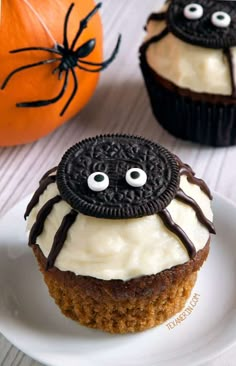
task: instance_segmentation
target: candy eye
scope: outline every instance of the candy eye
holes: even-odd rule
[[[223,28],[227,28],[230,25],[231,21],[231,17],[226,13],[222,11],[218,11],[214,13],[213,13],[211,17],[211,23],[217,27]]]
[[[109,178],[106,173],[100,172],[95,172],[90,175],[89,176],[87,180],[88,187],[93,191],[97,192],[105,190],[109,185]]]
[[[147,176],[144,170],[143,170],[139,168],[130,168],[126,173],[125,179],[128,184],[133,187],[141,187],[145,184],[147,180]]]
[[[192,20],[196,20],[201,18],[203,15],[203,8],[200,4],[192,3],[184,7],[184,14],[185,18]]]

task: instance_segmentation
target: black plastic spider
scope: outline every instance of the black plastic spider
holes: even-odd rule
[[[69,46],[67,35],[68,21],[72,10],[74,6],[72,2],[67,12],[64,23],[63,41],[63,45],[56,44],[54,48],[38,47],[32,47],[22,48],[10,51],[10,53],[16,53],[35,50],[40,51],[44,51],[61,56],[22,66],[12,71],[3,82],[1,89],[4,89],[12,77],[16,73],[25,69],[56,62],[60,62],[58,66],[52,71],[53,74],[57,72],[59,81],[64,73],[65,76],[63,85],[61,90],[57,96],[51,99],[17,103],[16,107],[40,107],[55,103],[64,95],[68,84],[69,72],[71,72],[74,80],[74,87],[72,93],[60,114],[61,117],[64,114],[74,97],[78,89],[78,80],[74,68],[77,67],[82,70],[89,72],[98,72],[105,69],[114,59],[119,49],[121,39],[121,35],[119,35],[117,43],[110,57],[106,61],[99,63],[95,63],[83,60],[86,57],[93,51],[96,45],[96,39],[91,39],[75,49],[76,43],[82,33],[87,26],[89,21],[96,13],[100,8],[103,5],[99,2],[90,13],[85,18],[81,20],[79,28],[72,42],[71,46]],[[97,68],[89,68],[89,66],[94,66]]]

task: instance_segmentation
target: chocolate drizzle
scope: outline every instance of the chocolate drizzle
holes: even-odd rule
[[[175,199],[179,200],[186,204],[187,204],[193,208],[199,221],[210,231],[208,232],[215,234],[215,229],[213,223],[209,220],[207,219],[202,210],[195,200],[188,196],[180,187],[176,195]]]
[[[153,13],[148,17],[147,24],[150,21],[161,21],[166,19],[166,14],[165,12],[161,12],[159,13]]]
[[[212,195],[208,187],[205,182],[201,179],[197,178],[187,171],[186,172],[186,168],[182,168],[180,171],[180,175],[187,175],[187,179],[190,183],[198,185],[203,192],[207,195],[210,200],[212,200]]]
[[[150,45],[151,44],[159,41],[167,35],[169,31],[168,32],[168,28],[165,28],[161,33],[152,37],[145,42],[144,42],[140,48],[140,52],[144,54]]]
[[[47,171],[40,180],[39,183],[40,183],[47,177],[53,173],[56,172],[58,167],[56,167],[58,166],[54,167]]]
[[[213,198],[209,188],[203,180],[196,177],[195,178],[195,173],[192,169],[188,164],[184,164],[175,154],[175,157],[179,165],[180,169],[180,175],[186,175],[187,177],[187,179],[190,183],[195,184],[200,187],[201,190],[207,195],[210,200]]]
[[[231,96],[235,98],[236,98],[236,86],[235,69],[233,59],[233,54],[230,48],[226,48],[224,51],[224,53],[227,59],[229,65],[230,75],[232,91]]]
[[[181,240],[185,247],[191,259],[195,256],[196,252],[196,249],[193,243],[180,226],[175,223],[174,222],[170,214],[167,209],[162,210],[164,211],[158,213],[158,214],[167,228],[172,232]]]
[[[68,232],[70,228],[75,221],[76,218],[78,214],[79,213],[72,209],[69,214],[66,215],[63,219],[61,224],[54,237],[54,239],[52,247],[48,256],[46,268],[46,270],[48,270],[53,267],[56,259],[62,248],[67,237]]]
[[[158,214],[168,229],[178,236],[184,245],[188,253],[190,258],[194,257],[196,253],[196,250],[194,245],[190,239],[186,234],[181,228],[181,227],[174,222],[169,212],[165,209]],[[179,187],[179,188],[176,194],[175,199],[179,200],[193,208],[199,221],[210,231],[208,232],[215,234],[215,230],[214,225],[211,221],[207,219],[202,210],[195,200],[189,196]],[[175,156],[180,168],[180,175],[186,175],[187,179],[190,183],[195,184],[200,187],[201,190],[207,195],[209,199],[213,199],[211,193],[209,189],[204,181],[195,177],[195,174],[191,167],[187,164],[185,164],[176,156]]]
[[[50,176],[45,176],[45,178],[42,178],[40,182],[41,182],[39,187],[34,194],[26,209],[24,216],[25,220],[28,217],[33,208],[33,207],[37,205],[39,201],[39,199],[41,195],[46,189],[50,184],[55,183],[56,179],[56,176],[54,175]]]
[[[45,203],[39,211],[37,215],[36,220],[34,224],[31,229],[29,237],[29,245],[36,244],[36,240],[37,238],[42,232],[44,228],[44,224],[54,205],[62,200],[61,196],[57,195]]]

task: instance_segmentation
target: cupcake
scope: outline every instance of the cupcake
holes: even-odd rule
[[[197,0],[192,2],[188,0],[173,0],[167,2],[159,12],[152,13],[148,19],[146,28],[147,36],[140,49],[140,57],[141,67],[154,115],[163,127],[172,134],[180,138],[207,145],[218,146],[227,146],[236,144],[236,82],[235,78],[236,48],[236,9],[234,1]]]
[[[210,233],[214,233],[211,205],[212,196],[204,181],[196,178],[192,169],[163,147],[144,138],[124,135],[106,135],[83,140],[70,148],[64,155],[58,166],[44,175],[26,210],[25,215],[29,232],[29,246],[33,249],[50,294],[65,315],[83,325],[113,333],[124,333],[141,331],[162,323],[182,309],[186,302],[196,281],[198,271],[207,257],[210,243]]]

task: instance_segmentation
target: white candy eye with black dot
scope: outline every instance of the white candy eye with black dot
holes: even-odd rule
[[[199,4],[195,3],[191,3],[184,7],[184,14],[185,18],[189,19],[190,20],[195,20],[200,19],[203,15],[203,7]]]
[[[126,173],[125,179],[128,184],[133,187],[141,187],[145,184],[147,180],[147,176],[144,170],[143,170],[139,168],[130,168]]]
[[[98,192],[105,190],[109,185],[109,179],[108,175],[102,172],[95,172],[90,175],[89,176],[87,180],[88,187],[93,191]]]
[[[214,26],[221,28],[226,28],[230,25],[231,21],[231,19],[230,15],[225,12],[221,11],[216,11],[218,12],[213,13],[211,17],[211,21]]]

